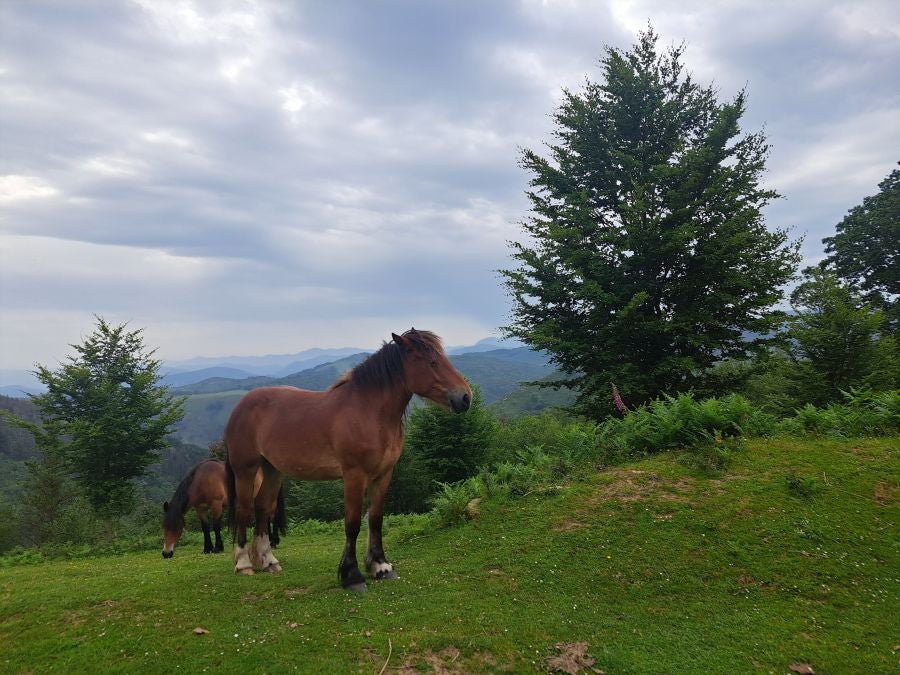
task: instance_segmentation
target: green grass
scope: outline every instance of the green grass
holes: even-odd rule
[[[340,525],[291,533],[277,553],[286,569],[279,575],[234,576],[228,555],[202,556],[196,543],[182,545],[170,561],[156,551],[0,568],[0,672],[377,672],[387,662],[387,671],[546,671],[556,643],[586,642],[596,667],[608,673],[755,672],[787,673],[791,662],[811,663],[816,673],[898,672],[900,559],[897,551],[900,485],[896,438],[856,440],[754,440],[734,456],[726,474],[710,477],[694,472],[670,454],[596,473],[590,480],[514,500],[481,502],[479,518],[452,529],[425,530],[423,517],[399,519],[386,531],[386,548],[402,578],[372,585],[363,597],[346,593],[336,585],[336,568],[343,542]],[[210,633],[192,634],[199,625]]]

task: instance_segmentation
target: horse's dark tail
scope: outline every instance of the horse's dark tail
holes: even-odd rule
[[[282,482],[277,498],[276,512],[270,523],[270,537],[273,547],[278,545],[282,536],[286,534],[287,528],[287,521],[284,494],[284,483]]]
[[[225,454],[226,484],[228,504],[227,509],[228,526],[232,536],[233,541],[236,540],[237,526],[235,515],[236,492],[235,477],[230,461],[228,449],[226,444]]]
[[[287,521],[285,505],[284,490],[284,484],[282,481],[277,498],[277,507],[274,521],[280,534],[285,536],[287,529]]]

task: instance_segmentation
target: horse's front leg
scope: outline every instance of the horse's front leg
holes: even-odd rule
[[[377,479],[370,481],[368,491],[370,505],[368,512],[368,548],[364,560],[367,571],[375,580],[390,579],[396,579],[398,576],[384,554],[382,539],[382,527],[384,508],[384,502],[392,475],[393,466],[384,475]]]
[[[345,524],[345,546],[338,570],[338,574],[341,585],[346,589],[358,592],[364,592],[367,588],[364,577],[359,569],[356,554],[356,542],[360,528],[361,514],[366,478],[362,472],[347,472],[344,476]]]

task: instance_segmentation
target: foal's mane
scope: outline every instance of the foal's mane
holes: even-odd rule
[[[393,341],[389,343],[384,343],[380,349],[339,378],[330,388],[335,389],[351,381],[357,386],[364,389],[380,389],[392,386],[403,378],[405,354],[402,346]],[[427,355],[436,355],[444,352],[440,337],[429,331],[420,331],[413,328],[402,335],[416,350]]]
[[[193,466],[179,484],[176,489],[163,516],[163,526],[168,530],[176,530],[184,519],[184,514],[188,508],[189,504],[189,490],[195,476],[197,469],[206,462],[217,460],[204,459]]]

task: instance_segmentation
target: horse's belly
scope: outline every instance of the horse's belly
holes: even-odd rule
[[[321,462],[299,461],[294,460],[286,466],[282,466],[276,467],[292,478],[300,480],[334,480],[342,478],[342,470],[340,464],[336,462]]]

